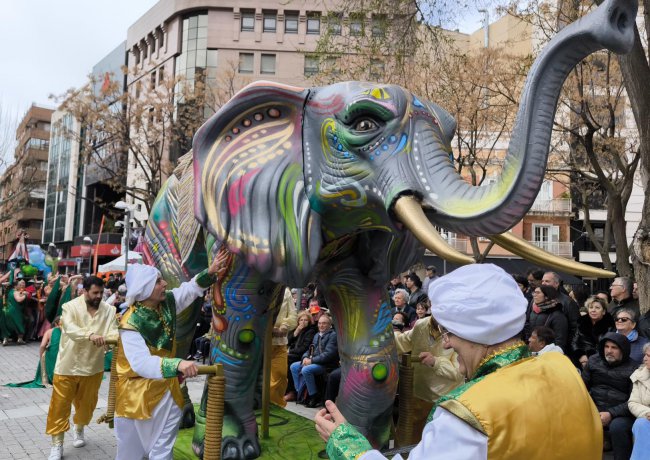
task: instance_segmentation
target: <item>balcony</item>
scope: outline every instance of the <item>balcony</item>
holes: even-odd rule
[[[538,247],[550,253],[558,256],[570,258],[574,255],[572,253],[573,243],[571,242],[554,242],[532,241],[528,241],[533,245]]]
[[[567,198],[557,198],[559,199],[543,200],[536,200],[530,208],[529,213],[554,214],[567,214],[571,213],[572,204],[571,199]]]

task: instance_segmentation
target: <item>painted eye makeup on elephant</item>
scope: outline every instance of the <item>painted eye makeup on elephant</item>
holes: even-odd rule
[[[391,325],[390,304],[384,287],[393,274],[402,271],[420,259],[425,246],[447,260],[470,264],[474,260],[448,247],[433,226],[472,236],[484,236],[534,262],[574,273],[601,277],[613,274],[529,248],[506,232],[529,211],[544,177],[552,124],[559,91],[568,72],[587,55],[604,47],[617,52],[627,51],[633,43],[636,2],[629,0],[607,0],[595,12],[562,30],[540,54],[529,74],[500,182],[487,187],[472,187],[455,172],[449,157],[456,122],[437,104],[420,99],[402,87],[349,81],[326,87],[306,89],[259,81],[243,89],[196,133],[192,154],[184,156],[156,200],[146,232],[148,262],[155,264],[172,287],[200,271],[223,244],[235,255],[227,274],[212,287],[214,331],[210,361],[224,364],[227,384],[222,459],[253,459],[261,454],[253,408],[264,334],[285,286],[300,287],[317,279],[333,314],[341,359],[342,379],[338,402],[346,418],[378,448],[387,443],[397,379],[397,358]],[[186,353],[200,306],[178,318],[179,353]],[[197,416],[194,449],[201,454],[205,397]],[[193,423],[192,413],[188,410],[184,424]]]

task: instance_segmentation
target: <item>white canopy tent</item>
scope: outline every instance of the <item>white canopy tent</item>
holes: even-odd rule
[[[97,272],[102,273],[114,271],[124,271],[125,265],[125,257],[126,256],[122,255],[117,258],[105,264],[98,266]],[[140,253],[133,251],[128,251],[128,263],[142,263],[142,257]]]

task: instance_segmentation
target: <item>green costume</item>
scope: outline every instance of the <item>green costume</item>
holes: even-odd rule
[[[510,349],[502,351],[491,357],[478,368],[472,379],[443,396],[437,401],[428,418],[428,422],[430,422],[437,407],[441,405],[445,406],[445,401],[457,399],[467,390],[490,374],[504,367],[530,356],[529,348],[522,343]],[[351,460],[356,459],[366,452],[373,449],[367,439],[352,425],[345,423],[336,428],[332,433],[328,441],[326,449],[329,458],[335,460]]]
[[[25,334],[24,313],[24,302],[26,301],[20,302],[16,301],[14,297],[14,289],[11,289],[7,295],[7,306],[5,309],[5,322],[8,338],[12,338],[16,336],[21,336]]]
[[[60,327],[56,327],[52,329],[52,333],[49,345],[46,349],[41,361],[44,362],[44,366],[40,361],[37,367],[34,379],[30,381],[18,383],[11,383],[4,385],[10,387],[33,388],[44,388],[44,380],[42,377],[42,367],[44,367],[47,375],[46,380],[48,384],[52,384],[55,364],[58,354],[61,331]]]

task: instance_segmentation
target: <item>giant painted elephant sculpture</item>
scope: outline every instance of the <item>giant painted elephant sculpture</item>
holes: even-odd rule
[[[299,287],[316,278],[331,308],[338,333],[343,378],[338,400],[344,415],[379,447],[387,441],[397,377],[397,357],[392,337],[390,306],[384,286],[390,276],[418,261],[424,246],[448,259],[468,263],[473,261],[443,244],[431,224],[468,235],[488,236],[524,255],[533,254],[528,248],[518,248],[511,237],[498,236],[520,220],[534,201],[544,176],[551,128],[560,87],[569,71],[587,54],[604,47],[619,52],[629,49],[634,39],[635,1],[609,0],[593,14],[565,28],[543,51],[529,74],[500,182],[486,187],[472,187],[456,174],[448,156],[456,122],[439,105],[423,100],[400,87],[356,82],[341,83],[326,87],[306,89],[259,81],[243,89],[199,130],[194,140],[193,155],[184,157],[156,201],[147,230],[147,259],[158,266],[172,285],[193,276],[223,244],[235,254],[227,276],[213,287],[213,325],[217,334],[212,346],[211,361],[225,364],[227,383],[223,459],[254,458],[260,454],[253,408],[255,388],[261,360],[263,335],[283,286]],[[180,318],[179,339],[188,339],[195,323],[196,308]],[[548,256],[545,262],[578,273],[595,274],[590,268]],[[198,449],[201,439],[199,430],[194,438]]]

